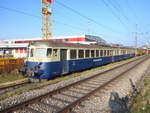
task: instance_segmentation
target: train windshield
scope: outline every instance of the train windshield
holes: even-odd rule
[[[35,57],[40,57],[38,58],[46,57],[46,49],[44,48],[36,48],[35,53]]]

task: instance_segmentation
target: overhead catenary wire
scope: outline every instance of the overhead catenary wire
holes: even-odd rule
[[[110,6],[111,4],[113,8],[119,13],[121,13],[119,14],[123,16],[121,17],[124,17],[127,21],[128,23],[132,23],[130,19],[129,20],[128,16],[126,16],[122,8],[119,3],[115,0],[113,0],[113,3],[112,0],[107,0],[110,4]]]
[[[0,6],[0,9],[4,9],[9,11],[21,14],[32,17],[39,19],[41,19],[41,17],[36,15],[32,14],[22,11],[15,9],[2,6]],[[72,25],[61,22],[57,20],[53,21],[58,24],[59,24],[69,27],[73,29],[80,30],[84,30],[84,31],[87,29],[82,28]]]
[[[138,15],[135,13],[135,9],[132,7],[131,6],[129,2],[129,0],[126,0],[126,5],[127,3],[128,8],[130,11],[130,12],[133,16],[133,18],[135,22],[135,30],[136,28],[137,23],[141,23],[140,22]],[[139,24],[138,25],[139,27]]]
[[[93,23],[94,23],[102,28],[103,28],[116,33],[120,33],[120,32],[113,29],[107,26],[102,24],[87,16],[72,8],[64,4],[59,1],[55,0],[54,2],[55,2],[61,6],[65,8],[78,15],[83,18],[92,22]]]
[[[137,19],[135,19],[133,20],[126,15],[123,9],[120,4],[119,4],[117,0],[113,0],[113,1],[114,3],[114,7],[116,7],[116,9],[119,13],[120,12],[121,15],[127,20],[129,24],[132,24],[130,25],[134,28],[137,23],[135,20]],[[131,10],[128,12],[133,13],[133,11],[129,8]],[[111,1],[111,2],[113,5],[112,0],[108,0]],[[116,2],[116,6],[115,4]],[[126,2],[127,2],[127,1],[126,0]]]
[[[132,7],[131,6],[129,2],[129,0],[126,0],[126,5],[127,3],[129,10],[130,8],[130,13],[131,13],[136,17],[133,19],[139,19],[139,18],[135,12],[135,9]]]
[[[134,21],[131,20],[128,16],[126,16],[125,12],[123,11],[123,9],[121,6],[118,2],[117,0],[114,0],[112,1],[112,0],[107,0],[112,5],[113,8],[116,9],[116,11],[120,13],[120,15],[122,15],[122,17],[124,17],[125,20],[129,23],[127,24],[129,27],[131,26],[134,29],[135,26],[137,23]],[[130,12],[132,12],[131,9]],[[129,24],[129,25],[128,25]]]
[[[127,26],[125,25],[127,24],[123,24],[125,23],[121,20],[120,16],[119,18],[118,16],[109,5],[105,0],[102,0],[103,4],[107,7],[114,16],[122,25],[129,33],[129,30]]]
[[[55,20],[52,22],[55,22],[62,25],[69,27],[73,29],[75,29],[81,31],[81,30],[86,31],[86,29],[82,28],[72,25],[60,22],[60,21]]]
[[[26,12],[15,9],[2,6],[0,6],[1,9],[4,9],[9,11],[19,13],[27,16],[36,17],[34,18],[38,18],[40,17]]]

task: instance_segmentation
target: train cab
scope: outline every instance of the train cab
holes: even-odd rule
[[[58,47],[54,45],[46,44],[42,45],[40,42],[38,47],[36,43],[35,42],[35,46],[33,43],[28,49],[28,55],[26,63],[26,68],[27,66],[29,71],[30,69],[30,76],[33,76],[33,78],[38,78],[43,79],[52,78],[57,76],[61,74],[61,75],[67,73],[68,73],[67,53],[67,49]]]

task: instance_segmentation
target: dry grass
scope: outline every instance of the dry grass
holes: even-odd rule
[[[6,74],[1,76],[0,77],[0,84],[8,82],[16,81],[17,80],[24,79],[25,77],[20,74]]]
[[[143,89],[142,89],[140,93],[136,98],[134,102],[133,107],[131,111],[131,113],[150,113],[150,72],[149,74],[146,78],[145,76],[144,87]]]

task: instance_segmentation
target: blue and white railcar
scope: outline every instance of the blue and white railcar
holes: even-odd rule
[[[96,45],[88,45],[74,44],[58,42],[50,41],[41,41],[39,42],[34,42],[30,44],[28,51],[28,57],[26,63],[26,70],[30,70],[32,72],[32,76],[33,78],[42,79],[49,79],[65,74],[73,72],[79,71],[90,68],[103,65],[106,64],[124,59],[126,59],[134,56],[134,50],[133,48],[117,47],[103,47]]]

